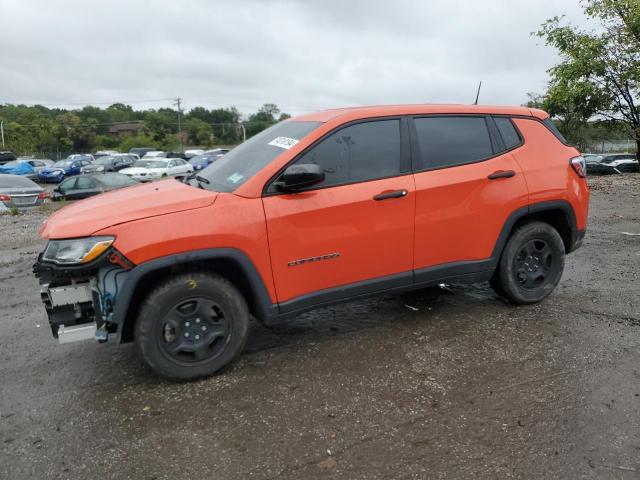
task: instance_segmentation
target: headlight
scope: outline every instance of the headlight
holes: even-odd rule
[[[98,257],[110,247],[115,238],[108,236],[97,236],[84,238],[64,240],[50,240],[43,254],[43,260],[61,264],[83,264],[91,261]]]
[[[62,171],[58,170],[55,171],[51,173],[54,175],[58,175],[62,174]]]
[[[104,171],[104,169],[105,167],[101,165],[96,167],[96,171]]]

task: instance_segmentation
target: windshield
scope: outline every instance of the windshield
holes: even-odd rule
[[[167,166],[167,162],[160,161],[154,160],[139,160],[134,163],[133,167],[146,168],[164,168]]]
[[[19,188],[26,187],[31,188],[40,189],[40,187],[32,181],[24,177],[16,175],[0,175],[0,188]]]
[[[66,158],[67,161],[71,161],[84,160],[89,161],[93,160],[93,157],[89,155],[72,155]]]
[[[72,161],[66,160],[62,160],[55,162],[53,166],[61,168],[69,166],[72,164]]]
[[[301,139],[317,128],[322,123],[318,122],[288,120],[277,124],[261,132],[235,148],[203,170],[199,175],[211,183],[203,187],[222,192],[232,192],[247,181],[278,156],[293,146]]]

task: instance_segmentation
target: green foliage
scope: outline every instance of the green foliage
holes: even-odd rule
[[[640,0],[584,0],[582,4],[585,14],[601,25],[596,31],[583,31],[572,25],[563,23],[562,18],[554,17],[543,24],[536,35],[545,40],[547,44],[556,48],[561,56],[561,62],[550,70],[551,79],[546,93],[539,101],[541,107],[560,120],[560,127],[569,139],[579,138],[590,118],[607,119],[614,123],[623,123],[631,130],[636,141],[640,145],[640,110],[638,106],[640,91]]]
[[[74,152],[91,152],[103,149],[126,151],[133,147],[148,147],[167,150],[177,150],[180,145],[178,134],[178,111],[169,108],[141,111],[137,111],[128,105],[117,103],[104,108],[89,105],[77,110],[67,110],[48,107],[5,104],[0,106],[0,120],[4,121],[4,127],[6,148],[20,155],[31,154],[43,155],[55,158]],[[209,110],[203,107],[196,107],[182,116],[181,127],[187,137],[186,144],[210,147],[214,145],[233,145],[242,141],[242,131],[239,125],[243,115],[234,107]],[[288,114],[280,114],[278,107],[272,104],[265,104],[245,122],[248,137],[277,122],[288,118]],[[142,126],[132,134],[118,135],[109,131],[113,124],[135,122]]]

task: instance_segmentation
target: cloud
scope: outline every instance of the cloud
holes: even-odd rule
[[[348,105],[433,102],[438,103],[468,103],[473,100],[478,81],[483,80],[481,103],[521,104],[529,91],[542,92],[547,80],[546,70],[558,60],[554,52],[529,35],[547,18],[564,13],[576,24],[585,22],[577,5],[549,0],[435,1],[402,0],[235,1],[192,0],[179,2],[162,2],[113,0],[108,2],[0,0],[4,19],[0,42],[3,47],[0,101],[64,105],[122,101],[135,103],[136,108],[168,106],[172,97],[181,96],[187,108],[197,105],[214,107],[234,105],[248,113],[267,101],[278,104],[284,112],[296,113]]]

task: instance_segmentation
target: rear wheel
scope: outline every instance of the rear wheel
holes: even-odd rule
[[[559,283],[564,268],[565,250],[563,241],[558,232],[548,224],[541,222],[532,222],[518,228],[510,237],[503,252],[497,269],[490,283],[497,293],[518,304],[527,304],[539,302],[551,293]]]
[[[248,335],[249,323],[249,314],[246,302],[234,286],[222,277],[201,273],[179,275],[163,283],[150,293],[142,305],[135,329],[135,340],[140,354],[144,360],[157,374],[170,379],[188,380],[212,375],[236,359],[244,347]]]

